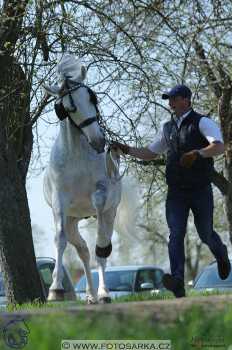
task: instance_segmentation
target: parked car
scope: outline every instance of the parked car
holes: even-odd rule
[[[49,287],[51,286],[52,280],[52,275],[55,265],[55,261],[53,258],[43,257],[38,257],[40,258],[36,258],[36,262],[38,270],[41,280],[43,289],[46,296],[47,298],[49,291]],[[63,266],[64,272],[63,282],[64,292],[64,299],[67,300],[76,300],[76,296],[73,284],[69,273],[67,269]],[[5,291],[3,279],[1,272],[0,274],[0,304],[1,306],[5,306],[7,304],[7,300],[5,295]]]
[[[198,275],[195,280],[193,284],[193,289],[204,291],[202,290],[211,291],[215,290],[226,291],[231,291],[232,293],[232,271],[226,280],[221,280],[218,274],[217,264],[215,260],[213,262],[204,268]],[[232,265],[232,260],[231,263]]]
[[[122,296],[129,295],[146,291],[150,291],[154,290],[158,291],[164,289],[162,282],[162,278],[164,271],[159,267],[151,265],[142,265],[140,266],[119,266],[107,267],[105,272],[106,280],[106,286],[109,290],[111,298],[114,298]],[[78,283],[76,284],[75,289],[77,296],[81,299],[85,299],[86,293],[86,277],[82,276]],[[94,288],[97,290],[99,281],[98,278],[98,270],[91,270],[93,281]]]

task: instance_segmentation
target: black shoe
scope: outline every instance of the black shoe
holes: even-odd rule
[[[180,279],[174,277],[170,274],[164,274],[162,280],[164,287],[168,290],[174,293],[174,294],[176,298],[185,297],[185,292],[184,283],[185,282]]]
[[[220,278],[223,280],[227,279],[231,271],[231,266],[230,261],[228,257],[228,254],[226,246],[225,248],[225,254],[223,258],[217,259],[218,273]]]

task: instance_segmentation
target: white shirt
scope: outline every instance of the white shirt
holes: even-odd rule
[[[209,143],[211,143],[215,141],[218,141],[223,143],[223,140],[221,132],[219,127],[216,122],[207,117],[203,117],[200,119],[199,126],[199,130],[203,136],[207,139]],[[168,147],[166,140],[163,133],[163,128],[162,131],[156,135],[154,141],[150,144],[148,145],[148,149],[154,153],[159,154],[165,153],[167,151]],[[178,118],[174,117],[177,124],[177,127],[180,128],[182,121],[188,116],[191,111],[190,109],[189,111],[185,113],[185,114]]]

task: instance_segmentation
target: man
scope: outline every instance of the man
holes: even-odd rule
[[[176,297],[185,297],[184,278],[184,265],[185,261],[184,246],[184,239],[186,231],[187,221],[190,209],[192,210],[194,217],[194,222],[200,238],[209,248],[217,261],[219,275],[221,279],[226,279],[230,272],[231,268],[226,246],[222,242],[219,236],[213,229],[213,197],[211,185],[211,176],[213,169],[213,157],[224,153],[224,145],[220,130],[215,122],[210,119],[195,112],[191,106],[191,91],[186,85],[177,85],[168,92],[163,94],[161,98],[169,100],[169,105],[174,113],[170,121],[165,123],[161,132],[160,136],[156,137],[153,143],[144,148],[136,148],[116,142],[113,143],[113,147],[120,148],[123,153],[144,160],[151,160],[161,153],[167,152],[166,175],[166,181],[168,186],[168,190],[166,202],[166,216],[167,222],[170,232],[168,247],[171,271],[171,274],[165,274],[163,278],[163,283],[166,288],[174,293]]]

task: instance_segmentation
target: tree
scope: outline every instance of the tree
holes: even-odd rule
[[[0,116],[0,174],[1,178],[0,189],[0,261],[3,271],[8,301],[14,303],[20,303],[37,300],[44,301],[44,297],[41,284],[36,265],[32,239],[29,210],[28,206],[25,186],[26,178],[32,147],[32,127],[30,123],[29,114],[30,88],[24,72],[20,65],[14,57],[15,47],[21,31],[23,19],[28,1],[5,0],[1,12],[0,37],[0,72],[1,76],[0,89]]]

